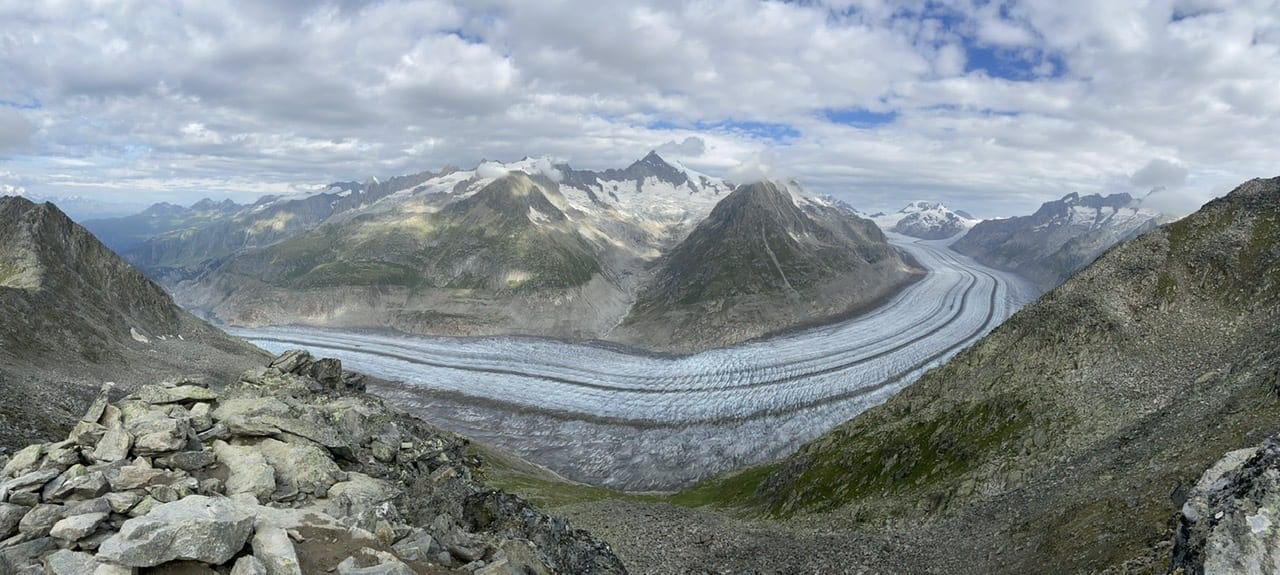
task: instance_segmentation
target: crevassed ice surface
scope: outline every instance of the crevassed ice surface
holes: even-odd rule
[[[683,357],[658,356],[602,346],[528,337],[446,338],[294,327],[237,329],[232,332],[274,352],[299,347],[342,360],[345,367],[397,382],[372,388],[398,405],[442,426],[513,451],[568,478],[609,487],[638,490],[673,489],[724,470],[776,459],[871,406],[877,405],[999,324],[1030,298],[1033,290],[1017,276],[985,267],[947,248],[948,241],[922,241],[889,233],[890,240],[916,258],[930,272],[874,311],[842,322]]]

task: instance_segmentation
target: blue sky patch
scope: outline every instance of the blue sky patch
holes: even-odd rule
[[[781,143],[801,137],[801,132],[789,124],[751,121],[731,120],[712,122],[700,121],[687,124],[679,124],[665,120],[658,120],[647,124],[648,129],[665,130],[686,129],[699,131],[726,132],[743,135],[759,140],[764,140]]]
[[[898,111],[876,112],[861,108],[847,108],[845,109],[826,109],[821,112],[821,116],[829,122],[863,128],[873,128],[893,123],[898,117]]]

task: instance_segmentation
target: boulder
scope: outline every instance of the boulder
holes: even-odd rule
[[[0,484],[0,492],[11,493],[17,491],[38,490],[42,489],[45,485],[61,476],[64,470],[59,468],[53,467],[30,472]]]
[[[292,373],[313,361],[311,354],[304,350],[288,350],[277,357],[269,364],[269,368],[273,368],[282,373]]]
[[[80,421],[85,422],[96,423],[100,421],[105,409],[108,404],[108,395],[114,384],[108,382],[100,385],[100,393],[90,405],[82,417]]]
[[[68,435],[68,439],[77,445],[84,447],[94,446],[106,432],[106,427],[96,422],[87,422],[81,421],[76,424]]]
[[[175,403],[215,401],[219,398],[217,394],[204,387],[193,385],[181,385],[173,387],[167,387],[156,385],[147,385],[140,388],[135,394],[139,400],[152,405],[159,405]]]
[[[33,444],[22,449],[13,455],[0,473],[0,477],[7,478],[26,473],[35,469],[40,460],[43,453],[43,444]]]
[[[246,493],[254,494],[259,500],[267,500],[276,490],[275,471],[261,452],[251,447],[234,446],[218,440],[214,445],[214,453],[218,462],[226,466],[230,472],[225,485],[227,495]]]
[[[182,451],[160,457],[155,460],[155,465],[165,468],[193,472],[204,469],[214,464],[216,460],[213,451]]]
[[[99,562],[98,566],[92,573],[92,575],[136,575],[137,571],[135,568],[108,563]]]
[[[19,521],[19,532],[31,538],[48,536],[51,528],[64,517],[65,509],[62,505],[42,504],[34,507]]]
[[[189,411],[191,419],[191,425],[195,431],[200,432],[208,430],[213,425],[212,414],[211,416],[212,409],[210,403],[196,403]]]
[[[186,478],[186,474],[180,471],[158,469],[135,464],[121,467],[107,471],[105,475],[112,491],[126,491],[161,485],[168,485]]]
[[[56,489],[48,490],[45,494],[45,499],[49,501],[79,501],[96,498],[108,492],[110,487],[102,472],[98,471],[92,471],[69,478],[62,482]]]
[[[274,470],[276,489],[284,492],[303,493],[324,497],[332,486],[345,476],[326,451],[310,445],[281,442],[273,439],[264,439],[255,446]]]
[[[123,460],[127,458],[133,443],[133,437],[123,426],[119,410],[113,406],[109,406],[104,417],[106,424],[106,430],[95,446],[93,453],[94,460],[104,464]]]
[[[73,551],[66,549],[62,549],[44,558],[45,571],[46,575],[86,575],[94,572],[98,564],[95,558],[87,553]]]
[[[265,568],[268,575],[302,575],[301,568],[292,542],[288,534],[284,529],[271,525],[260,525],[254,535],[252,542],[253,556],[259,560]]]
[[[92,534],[102,522],[108,518],[108,513],[100,512],[69,516],[55,523],[49,532],[49,536],[71,542],[78,541]]]
[[[193,560],[215,565],[225,563],[240,552],[253,530],[253,518],[251,512],[239,506],[230,499],[195,495],[170,503],[157,506],[146,515],[126,521],[117,534],[103,542],[97,556],[103,560],[127,566],[149,567],[176,560]]]
[[[230,571],[230,575],[269,575],[265,565],[254,556],[243,556],[237,560]]]
[[[17,532],[19,523],[23,517],[31,508],[8,503],[0,503],[0,541],[5,540]]]

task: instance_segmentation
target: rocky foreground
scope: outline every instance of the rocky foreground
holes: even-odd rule
[[[218,573],[239,575],[321,573],[357,574],[468,573],[482,574],[625,573],[625,569],[606,543],[538,510],[520,498],[486,487],[473,476],[481,461],[467,453],[467,440],[387,408],[380,400],[363,393],[362,377],[343,370],[337,359],[314,360],[307,352],[292,351],[218,389],[192,378],[146,385],[112,403],[109,383],[64,441],[30,445],[0,460],[0,574],[44,574]]]

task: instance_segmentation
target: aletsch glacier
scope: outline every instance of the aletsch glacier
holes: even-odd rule
[[[568,478],[609,487],[638,490],[676,488],[721,471],[777,458],[864,410],[878,404],[995,327],[1032,298],[1033,288],[1016,276],[981,265],[947,248],[949,240],[925,241],[888,233],[890,241],[912,255],[930,273],[875,310],[842,322],[684,357],[660,357],[597,346],[526,337],[447,338],[342,331],[299,327],[236,329],[232,332],[274,352],[298,346],[341,359],[352,368],[400,383],[370,389],[395,400],[401,407],[454,430],[513,451]]]

